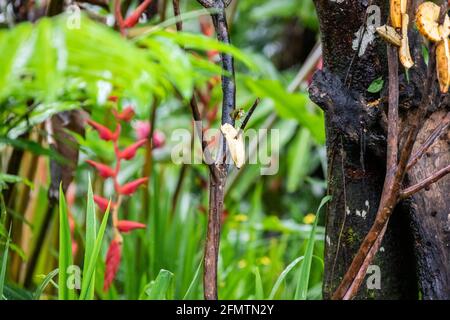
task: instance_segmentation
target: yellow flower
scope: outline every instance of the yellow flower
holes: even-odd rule
[[[245,268],[247,265],[247,263],[245,259],[243,259],[238,262],[238,267],[241,269]]]
[[[259,259],[259,263],[266,266],[270,265],[271,261],[271,259],[269,257],[265,256]]]
[[[238,214],[234,216],[234,220],[237,222],[245,222],[249,219],[248,218],[246,215],[242,214]]]
[[[309,213],[303,218],[303,222],[306,224],[310,224],[314,223],[316,217],[315,214],[311,213]]]

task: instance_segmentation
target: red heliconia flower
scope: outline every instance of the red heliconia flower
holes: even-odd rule
[[[86,160],[86,162],[96,169],[100,173],[98,174],[104,178],[114,177],[115,175],[115,171],[110,167],[106,165],[90,160]]]
[[[128,160],[132,159],[135,155],[138,148],[144,145],[147,141],[147,139],[142,139],[137,142],[126,148],[122,151],[119,152],[119,157],[122,159]]]
[[[109,101],[116,103],[118,100],[118,96],[109,96],[108,98],[108,102]]]
[[[113,134],[112,139],[112,141],[117,141],[120,135],[121,129],[121,125],[119,124],[117,124],[116,129]]]
[[[149,136],[151,129],[150,123],[147,121],[136,121],[135,129],[137,138],[140,140],[145,139],[147,139]]]
[[[122,112],[117,112],[114,108],[112,111],[114,115],[117,120],[121,120],[127,122],[128,122],[133,118],[135,114],[134,110],[131,106],[127,106]]]
[[[100,138],[106,141],[113,141],[117,140],[117,136],[115,132],[114,134],[111,130],[104,126],[94,121],[89,119],[88,121],[87,119],[88,124],[92,126],[99,134]]]
[[[110,244],[107,254],[106,259],[106,265],[104,279],[104,286],[102,290],[107,291],[115,277],[119,268],[121,258],[122,246],[121,240],[113,239]]]
[[[127,220],[119,220],[117,223],[117,227],[120,232],[127,233],[133,230],[138,229],[142,229],[146,228],[146,225],[138,222]]]
[[[117,192],[123,195],[130,195],[134,193],[140,185],[147,183],[148,179],[147,177],[143,177],[145,178],[140,178],[131,182],[128,183],[122,186],[119,186]]]
[[[165,143],[165,135],[161,132],[157,130],[153,133],[152,144],[153,149],[161,148]]]
[[[94,201],[102,212],[105,212],[107,209],[110,202],[109,200],[100,196],[96,195],[94,195]],[[111,202],[110,207],[111,209],[115,207],[116,204],[113,202]]]
[[[152,0],[144,0],[136,9],[131,15],[124,20],[122,27],[127,28],[129,28],[135,26],[138,22],[140,17],[147,7],[151,4]]]

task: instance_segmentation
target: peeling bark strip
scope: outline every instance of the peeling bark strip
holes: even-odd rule
[[[434,45],[430,50],[430,63],[427,71],[421,53],[422,39],[410,25],[409,36],[415,66],[409,71],[410,81],[406,81],[403,70],[398,74],[394,70],[398,61],[390,58],[389,89],[391,93],[387,99],[384,90],[381,97],[367,93],[367,88],[372,81],[380,76],[387,80],[386,44],[378,38],[367,46],[363,55],[358,57],[359,50],[354,50],[354,33],[366,29],[370,14],[369,9],[375,5],[380,7],[382,23],[388,21],[386,1],[345,1],[340,3],[323,0],[315,0],[320,23],[325,69],[316,75],[310,89],[311,99],[324,109],[326,114],[329,193],[334,197],[328,208],[325,262],[324,298],[350,298],[356,294],[356,298],[417,298],[417,283],[421,289],[424,299],[450,298],[450,245],[449,226],[450,200],[448,196],[450,188],[449,176],[443,177],[448,171],[450,154],[448,140],[446,111],[448,99],[437,100],[438,87],[435,74]],[[364,283],[365,272],[371,263],[379,266],[381,271],[381,290],[371,290]],[[400,195],[405,197],[423,188],[436,191],[422,191],[397,206],[394,215],[390,217]],[[423,1],[409,1],[408,15],[413,18],[417,5]],[[387,112],[387,100],[391,111],[398,102],[399,108],[399,121],[395,121],[395,112]],[[368,203],[365,218],[350,213],[362,211],[363,203]],[[388,161],[387,177],[381,164]],[[392,94],[398,85],[399,95]],[[424,159],[424,153],[434,160]],[[385,249],[376,254],[379,246]],[[417,277],[413,268],[417,263]],[[405,182],[409,182],[409,186],[402,187]],[[446,12],[446,3],[441,13]]]

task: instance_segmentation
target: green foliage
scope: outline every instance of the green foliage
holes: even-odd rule
[[[163,29],[173,18],[157,26],[147,25],[147,32],[132,40],[126,39],[110,28],[83,17],[79,29],[70,29],[64,16],[41,19],[36,24],[22,23],[13,28],[0,31],[0,119],[5,125],[0,127],[0,148],[16,148],[65,163],[61,156],[43,144],[28,140],[22,135],[58,112],[84,108],[93,120],[109,125],[111,103],[104,101],[110,93],[122,98],[119,108],[129,104],[136,106],[137,120],[149,121],[153,101],[159,101],[155,126],[169,137],[174,129],[191,129],[192,116],[187,105],[194,90],[204,92],[210,78],[221,74],[220,65],[204,58],[205,51],[216,50],[232,54],[237,62],[237,106],[247,110],[257,97],[263,98],[247,128],[265,128],[266,120],[278,115],[271,128],[280,129],[279,172],[273,176],[260,176],[260,165],[248,165],[239,171],[231,170],[226,193],[225,207],[228,215],[224,217],[219,262],[219,298],[224,299],[287,299],[320,297],[324,230],[317,215],[313,226],[303,219],[317,205],[325,192],[324,129],[322,112],[310,102],[304,87],[292,94],[286,90],[294,70],[280,70],[264,50],[276,45],[288,22],[294,21],[310,30],[318,29],[311,0],[250,0],[240,2],[237,17],[232,24],[233,46],[222,44],[216,40],[196,33],[198,20],[190,20],[185,23],[185,32],[176,33]],[[175,203],[176,187],[181,178],[181,167],[170,162],[171,141],[168,137],[165,147],[153,152],[152,173],[148,188],[125,200],[120,213],[126,219],[145,222],[148,228],[124,235],[122,259],[117,278],[108,292],[102,290],[105,265],[108,209],[98,229],[93,194],[112,196],[114,186],[106,180],[104,187],[86,177],[86,165],[81,164],[87,155],[95,154],[107,163],[114,161],[111,145],[99,140],[89,129],[84,137],[72,133],[81,147],[80,164],[76,173],[77,197],[69,209],[61,191],[58,223],[51,224],[49,235],[43,245],[34,275],[47,275],[24,290],[21,286],[5,282],[3,295],[9,299],[76,299],[109,299],[202,299],[202,260],[206,220],[205,209],[208,205],[207,170],[203,165],[188,165]],[[48,204],[47,185],[38,183],[33,190],[38,204],[31,222],[8,208],[12,221],[32,225],[33,237],[41,230]],[[142,149],[135,161],[123,163],[120,180],[126,181],[141,174],[146,155]],[[81,291],[69,290],[67,267],[74,263],[83,266]],[[82,251],[72,258],[72,241],[68,221],[68,209],[75,220],[75,237]],[[26,178],[0,174],[0,189],[15,183],[29,183]],[[123,126],[121,138],[130,144],[136,139],[132,126]],[[221,103],[221,91],[218,85],[211,93],[210,107]],[[183,11],[199,8],[195,2],[182,2]],[[3,220],[0,224],[0,240],[8,240]],[[59,231],[59,252],[50,237]],[[148,196],[149,210],[144,210],[143,199]],[[13,243],[7,243],[11,253],[18,251]],[[217,118],[208,125],[219,127]],[[198,18],[198,11],[185,15]],[[52,281],[58,273],[58,286]],[[39,129],[39,136],[47,134]],[[7,210],[2,210],[2,220]]]
[[[295,294],[295,299],[306,300],[309,286],[309,282],[311,269],[312,257],[313,259],[314,246],[316,235],[316,231],[319,215],[321,209],[327,202],[331,200],[331,196],[327,196],[323,198],[316,212],[315,220],[309,237],[303,263],[302,264],[299,271],[299,277]]]
[[[375,79],[369,86],[367,90],[370,93],[376,93],[381,91],[384,85],[384,81],[381,76],[380,78]]]
[[[59,201],[59,247],[59,260],[58,292],[58,298],[61,300],[74,300],[75,296],[75,291],[68,286],[68,280],[69,276],[68,271],[69,267],[73,265],[72,250],[72,246],[68,216],[67,207],[61,184],[59,194],[60,194]]]
[[[2,260],[0,271],[0,300],[3,300],[4,294],[4,290],[6,275],[8,256],[10,241],[11,229],[10,229],[7,240],[4,250]]]
[[[81,290],[79,298],[81,300],[93,299],[96,274],[96,268],[98,263],[103,242],[104,235],[106,230],[110,209],[110,205],[109,205],[105,212],[94,243],[92,247],[89,247],[90,254],[86,254],[86,258],[84,262],[83,277],[81,285]],[[92,191],[88,195],[88,208],[86,220],[90,226],[86,228],[91,233],[90,237],[94,236],[96,232],[95,229],[95,209],[93,206]]]
[[[143,291],[140,297],[140,300],[163,300],[172,298],[171,293],[172,289],[172,283],[174,275],[170,272],[162,269],[155,280],[150,282],[147,286],[145,286]]]

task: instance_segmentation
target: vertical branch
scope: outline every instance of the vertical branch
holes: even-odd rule
[[[398,113],[399,95],[398,72],[398,66],[397,49],[392,45],[388,44],[387,48],[387,52],[389,75],[389,87],[388,110],[388,130],[387,161],[386,173],[392,172],[397,168],[398,154],[399,117]]]
[[[173,7],[174,15],[176,19],[176,27],[177,31],[182,31],[183,26],[182,23],[182,22],[179,16],[180,16],[180,9],[179,0],[173,0]]]
[[[212,168],[210,176],[209,197],[210,195],[206,240],[205,244],[203,284],[204,286],[204,297],[208,300],[215,300],[218,298],[217,285],[217,268],[220,240],[220,216],[223,210],[224,195],[227,173],[226,157],[227,151],[227,145],[224,138],[222,147],[223,155],[216,160],[216,164],[209,166]],[[235,106],[236,93],[234,63],[233,57],[229,54],[225,53],[221,53],[221,62],[223,70],[222,79],[222,92],[223,96],[221,124],[229,124],[234,126],[235,122],[232,116]],[[212,17],[218,40],[223,43],[230,44],[229,32],[227,22],[225,9],[229,5],[229,1],[217,0],[197,0],[206,8],[214,8],[218,10]]]

